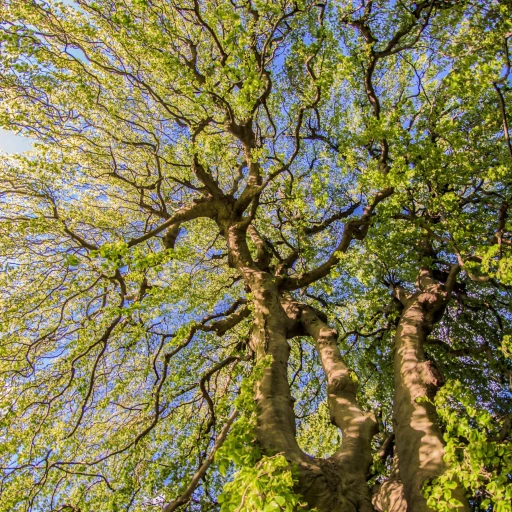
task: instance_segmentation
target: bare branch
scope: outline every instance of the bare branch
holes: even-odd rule
[[[162,512],[172,512],[176,510],[180,507],[187,504],[190,500],[195,490],[198,486],[200,481],[204,476],[214,460],[215,454],[224,442],[232,425],[237,417],[238,413],[236,410],[232,412],[222,430],[218,436],[209,455],[198,469],[192,478],[190,483],[186,489],[179,498],[164,506]]]

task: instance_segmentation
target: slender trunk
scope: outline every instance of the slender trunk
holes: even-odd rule
[[[433,510],[428,507],[421,489],[425,483],[443,474],[445,470],[444,456],[444,444],[437,420],[436,410],[431,400],[441,382],[441,376],[433,364],[425,358],[423,347],[426,338],[445,310],[449,295],[443,285],[433,280],[424,272],[420,277],[420,291],[410,297],[402,299],[404,307],[395,337],[395,354],[394,358],[395,380],[394,414],[396,442],[400,476],[403,483],[408,512],[427,512]],[[458,488],[451,492],[453,496],[464,504],[457,509],[462,511],[469,510],[463,491]]]

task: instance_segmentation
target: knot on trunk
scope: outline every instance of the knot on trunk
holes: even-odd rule
[[[311,306],[309,306],[314,312],[315,314],[322,322],[327,323],[328,323],[328,318],[326,314],[321,310],[318,309]]]
[[[181,229],[180,227],[181,225],[179,222],[169,228],[162,239],[163,246],[167,249],[174,249],[176,241],[180,233]]]
[[[357,390],[357,383],[351,376],[351,372],[346,374],[346,375],[330,379],[327,386],[327,391],[329,395],[338,395],[342,393],[346,393],[355,394]]]
[[[313,459],[313,460],[299,464],[299,485],[305,500],[311,507],[315,507],[321,510],[328,510],[332,512],[356,512],[357,508],[354,504],[357,497],[357,490],[340,466],[332,460]]]
[[[432,328],[442,317],[448,300],[448,295],[443,286],[442,285],[438,285],[435,291],[423,292],[419,295],[418,300],[425,314],[425,319],[427,326],[428,324],[427,330]]]
[[[322,330],[320,335],[317,341],[318,345],[321,347],[333,344],[336,344],[336,342],[338,335],[337,331],[333,329],[328,329],[330,330],[324,329],[326,330]]]
[[[420,366],[420,371],[422,380],[427,391],[427,395],[432,398],[436,393],[439,388],[444,385],[445,381],[444,375],[441,372],[437,367],[433,361],[424,361]]]

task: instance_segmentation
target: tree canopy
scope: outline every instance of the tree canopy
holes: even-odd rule
[[[512,383],[512,223],[512,148],[510,137],[512,6],[507,0],[295,0],[0,0],[0,127],[34,138],[34,150],[18,155],[0,155],[0,511],[237,511],[312,510],[336,512],[512,511],[511,389]]]

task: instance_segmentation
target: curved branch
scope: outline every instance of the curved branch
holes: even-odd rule
[[[197,202],[190,206],[183,208],[170,217],[169,219],[152,230],[139,237],[133,238],[127,242],[127,247],[132,247],[141,243],[155,236],[173,225],[181,223],[202,217],[213,218],[217,212],[218,206],[214,201],[206,199],[200,199]]]
[[[367,205],[360,219],[350,221],[346,223],[343,232],[342,237],[338,245],[331,255],[324,263],[312,270],[303,274],[296,278],[284,278],[281,282],[280,289],[290,291],[305,287],[314,282],[328,275],[333,267],[338,263],[340,259],[339,254],[346,252],[353,238],[361,240],[366,236],[371,219],[378,204],[394,193],[394,188],[390,187],[382,190],[376,194],[371,204]]]
[[[205,436],[209,433],[211,429],[214,425],[216,420],[215,415],[214,404],[206,388],[206,384],[212,376],[230,363],[242,359],[238,356],[228,356],[227,358],[213,366],[200,380],[199,385],[202,394],[208,405],[210,412],[210,417],[204,432]]]
[[[231,414],[216,440],[210,453],[206,459],[198,469],[192,478],[190,483],[180,497],[168,504],[164,506],[162,512],[172,512],[176,510],[180,507],[187,504],[190,500],[200,481],[204,476],[214,460],[215,454],[224,442],[232,425],[238,416],[238,411],[234,410]]]

